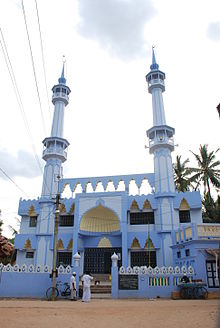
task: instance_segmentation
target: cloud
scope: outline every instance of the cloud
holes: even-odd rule
[[[41,175],[41,172],[37,163],[33,155],[23,150],[18,151],[17,156],[13,155],[5,150],[0,150],[0,166],[3,171],[11,178],[18,177],[16,176],[30,178],[36,177]],[[4,174],[0,171],[0,178],[6,178]]]
[[[220,21],[216,22],[213,22],[209,24],[207,32],[208,37],[214,41],[220,41]]]
[[[146,55],[146,50],[147,42],[143,32],[146,24],[154,15],[156,11],[154,8],[151,0],[83,0],[79,0],[78,5],[79,14],[81,19],[77,27],[79,34],[87,38],[95,40],[100,44],[100,46],[106,49],[112,54],[124,59],[132,59],[138,56]]]

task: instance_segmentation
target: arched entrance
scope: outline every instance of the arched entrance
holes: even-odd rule
[[[120,230],[120,223],[118,218],[116,214],[110,209],[103,206],[100,203],[97,207],[93,208],[85,213],[80,223],[80,231],[82,235],[85,235],[84,242],[84,272],[90,272],[94,274],[109,274],[111,271],[111,256],[114,252],[118,254],[121,259],[121,248],[119,244],[119,238],[121,241]],[[114,236],[114,238],[110,237]]]

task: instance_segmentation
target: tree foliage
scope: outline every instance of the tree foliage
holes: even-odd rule
[[[208,145],[204,144],[206,145],[200,145],[199,152],[199,154],[195,154],[195,153],[191,151],[191,153],[195,156],[197,163],[198,167],[197,168],[193,168],[192,170],[195,174],[193,175],[191,179],[196,182],[196,189],[202,184],[204,188],[204,200],[207,196],[208,197],[210,202],[211,202],[211,186],[212,186],[218,191],[220,188],[220,169],[218,169],[219,164],[220,166],[220,161],[216,159],[216,155],[215,155],[219,150],[208,152]]]
[[[175,162],[173,166],[174,168],[174,180],[176,187],[176,188],[180,193],[180,191],[184,192],[189,190],[192,185],[190,177],[192,170],[191,168],[187,167],[188,162],[189,164],[189,160],[188,157],[185,161],[181,162],[181,154],[179,157],[177,154],[176,159],[176,164]]]
[[[195,158],[197,162],[197,167],[188,167],[189,160],[188,157],[185,161],[181,161],[181,156],[176,156],[176,161],[173,166],[174,168],[174,179],[177,191],[181,191],[184,192],[190,190],[196,190],[200,187],[204,188],[203,189],[203,200],[202,198],[203,210],[202,214],[203,216],[204,222],[220,222],[220,196],[218,195],[216,202],[213,198],[211,191],[213,188],[217,193],[220,189],[220,161],[216,159],[216,155],[219,150],[209,152],[207,143],[204,145],[200,145],[199,152],[198,154],[191,151]]]

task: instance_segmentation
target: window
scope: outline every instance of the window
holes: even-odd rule
[[[190,251],[191,250],[187,249],[185,250],[185,254],[187,257],[190,256]]]
[[[33,259],[34,257],[34,251],[27,251],[26,254],[26,258]]]
[[[154,212],[130,212],[130,224],[133,225],[153,224],[154,224]]]
[[[179,217],[180,223],[187,223],[191,222],[190,215],[190,211],[188,210],[180,210],[179,213]]]
[[[158,79],[158,74],[152,74],[152,78],[154,79]]]
[[[177,253],[177,258],[181,258],[181,252],[179,250]]]
[[[57,266],[64,265],[62,266],[67,267],[69,264],[71,267],[72,259],[72,252],[58,251],[57,254]]]
[[[206,269],[208,285],[209,288],[218,288],[219,286],[219,279],[217,277],[217,270],[220,268],[216,267],[216,263],[213,259],[213,261],[206,261]]]
[[[138,266],[151,266],[152,268],[156,267],[156,251],[131,251],[131,267]]]
[[[159,74],[160,79],[163,80],[164,80],[164,78],[162,74]]]
[[[36,227],[37,225],[37,216],[31,216],[29,222],[29,227]]]
[[[60,88],[56,88],[56,92],[59,93],[60,92]]]
[[[64,88],[62,88],[62,93],[66,94],[66,89]]]
[[[59,218],[59,226],[67,227],[74,226],[74,215],[61,215]]]

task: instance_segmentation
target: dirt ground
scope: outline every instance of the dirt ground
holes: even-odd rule
[[[177,328],[201,328],[205,327],[210,328],[220,328],[220,300],[164,300],[160,299],[152,300],[109,300],[93,299],[90,303],[63,301],[50,302],[41,300],[0,299],[0,328],[36,328],[34,327],[43,328],[68,328],[72,327],[77,328],[120,328],[145,328],[149,327],[154,328]]]

